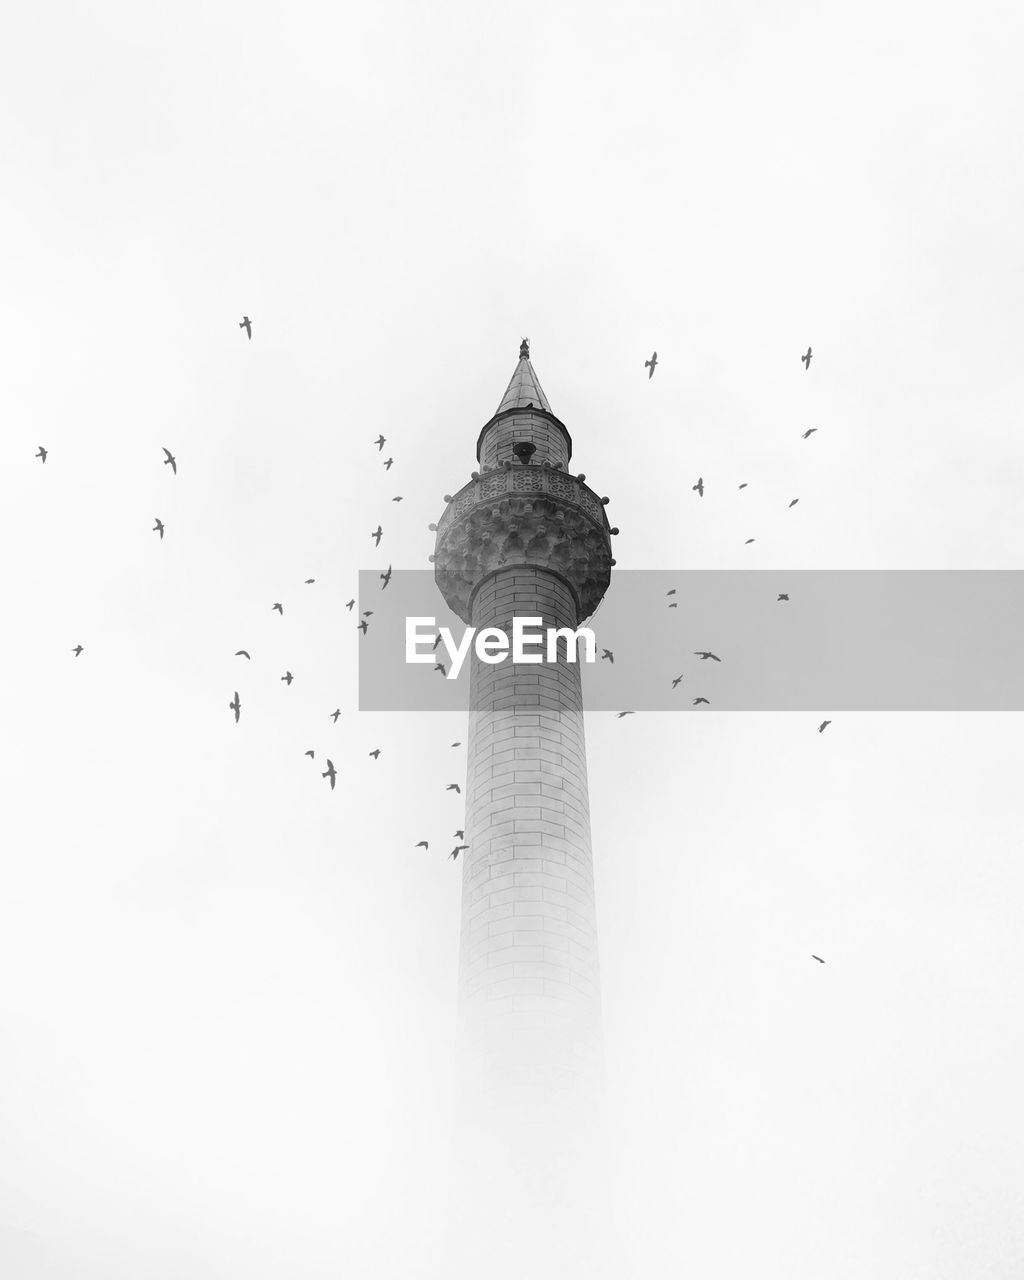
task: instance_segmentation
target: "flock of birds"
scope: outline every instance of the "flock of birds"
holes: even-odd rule
[[[325,756],[325,768],[320,776],[327,781],[332,792],[336,788],[337,770],[332,760]],[[228,706],[237,724],[241,721],[242,705],[239,693],[236,689]],[[177,458],[167,447],[163,447],[163,464],[170,467],[173,475],[177,475]],[[356,626],[363,636],[367,635],[373,611],[364,610]],[[703,661],[723,662],[720,656],[709,650],[697,650],[693,655]],[[648,372],[648,379],[652,378],[659,361],[655,350],[644,365]],[[248,340],[252,341],[253,321],[245,314],[238,326],[245,331]],[[381,522],[370,534],[376,549],[380,547],[384,534]],[[471,846],[457,842],[448,856],[454,861]],[[391,564],[379,575],[384,591],[390,583],[393,570]],[[152,529],[162,542],[165,536],[165,524],[158,516]],[[809,346],[800,359],[806,371],[810,368],[813,349]],[[700,476],[692,488],[702,499],[705,491],[704,477]],[[49,452],[45,446],[39,445],[35,456],[45,465]],[[699,695],[692,699],[692,706],[711,705],[707,696]],[[381,433],[373,442],[382,454],[387,440]],[[294,680],[293,673],[288,669],[280,678],[289,688]],[[276,600],[271,606],[271,610],[284,617],[284,604]],[[614,663],[614,651],[603,649],[601,659]],[[449,783],[444,790],[461,795],[459,783]],[[251,661],[251,655],[246,649],[239,649],[234,656]],[[684,673],[672,678],[672,689],[677,689],[684,679]],[[390,455],[383,463],[384,470],[389,473],[395,462]],[[77,659],[86,651],[80,643],[71,649]],[[367,754],[376,761],[380,759],[381,749],[377,746]],[[329,715],[335,725],[342,714],[338,707]],[[818,430],[812,426],[801,434],[805,441]],[[425,839],[417,842],[414,847],[430,849],[430,841]],[[784,603],[790,600],[787,592],[777,594],[777,602]],[[819,735],[833,722],[827,719],[818,726]],[[433,670],[446,674],[445,663],[437,662]],[[636,713],[627,709],[616,714],[619,719]],[[357,603],[354,597],[345,604],[350,613]],[[464,840],[464,832],[458,829],[454,834],[456,841]],[[315,759],[315,749],[307,749],[304,754],[311,759]],[[396,503],[403,501],[402,494],[391,498]],[[800,500],[794,497],[789,504],[790,509]],[[315,579],[305,579],[305,585],[314,585]],[[678,608],[677,602],[671,601],[667,607]],[[667,592],[668,597],[677,594],[674,588]],[[454,748],[461,747],[461,741],[450,744]],[[439,634],[434,643],[435,651],[440,640]],[[738,486],[742,490],[748,486],[745,482]],[[755,541],[750,537],[747,545]]]
[[[650,359],[644,362],[644,366],[648,371],[648,379],[652,378],[658,362],[657,352],[654,350]],[[695,655],[704,661],[711,660],[718,662],[723,661],[716,655],[708,651],[695,651]],[[809,344],[806,352],[799,358],[807,373],[812,359],[812,349]],[[704,480],[701,475],[691,489],[698,494],[698,498],[703,498],[705,490]],[[693,698],[692,706],[711,705],[708,697],[698,696]],[[801,434],[801,439],[808,440],[818,429],[812,426]],[[789,602],[790,598],[788,592],[777,593],[777,603]],[[606,649],[601,653],[602,660],[614,661],[614,654]],[[819,735],[833,722],[826,718],[818,727]],[[681,674],[672,680],[672,688],[676,689],[685,677]],[[617,712],[617,719],[636,713],[632,711]],[[787,506],[791,510],[800,500],[794,497]],[[747,488],[749,482],[743,482],[738,487],[740,491]],[[667,608],[677,608],[677,602],[670,602]],[[675,588],[667,592],[668,597],[676,594]],[[747,538],[745,545],[753,543],[755,538]]]

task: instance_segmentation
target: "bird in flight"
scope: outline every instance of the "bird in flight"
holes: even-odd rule
[[[703,480],[700,476],[697,483],[691,488],[698,493],[699,497],[703,498],[704,489]]]
[[[283,605],[279,602],[275,602],[272,606],[272,611],[278,611],[283,618]]]
[[[672,681],[672,687],[676,688],[682,680],[685,677],[681,674]]]
[[[76,658],[84,651],[82,645],[76,645],[72,650]]]
[[[327,759],[327,768],[321,775],[321,776],[329,779],[330,785],[332,792],[335,788],[336,771],[331,760]]]
[[[713,653],[709,651],[694,651],[694,655],[699,657],[703,660],[712,659],[717,662],[721,662],[721,659]]]
[[[816,428],[810,428],[803,433],[801,439],[807,439],[812,434],[819,430]]]
[[[434,671],[440,671],[443,675],[447,675],[445,664],[440,662],[435,664]]]
[[[464,830],[460,829],[455,831],[452,836],[458,840],[464,840],[465,836]]]
[[[673,608],[677,608],[678,604],[675,602],[670,602],[667,607],[671,609]]]
[[[333,713],[330,713],[330,718],[336,723],[341,714],[340,709],[336,709]]]
[[[379,547],[382,536],[382,528],[379,523],[377,530],[372,532],[370,536],[375,539],[376,546]]]
[[[251,340],[252,332],[252,323],[249,317],[245,315],[239,324],[239,328],[244,328],[247,333],[248,339]]]
[[[743,482],[737,487],[741,490],[747,487],[748,487],[748,482]]]
[[[304,752],[304,755],[310,757],[308,758],[315,759],[315,750],[311,749]]]
[[[453,748],[456,748],[462,745],[461,742],[453,742],[453,743],[449,745]]]
[[[604,649],[601,656],[602,660],[608,660],[614,664],[614,653],[608,649]]]
[[[791,508],[798,503],[799,499],[795,498],[788,504],[790,509]]]
[[[754,537],[746,540],[745,545],[749,545],[755,541]]]
[[[618,713],[616,718],[622,718],[628,715],[635,714],[635,712],[631,711],[623,711]]]
[[[789,601],[789,597],[788,593],[779,593],[777,596],[777,602]]]
[[[39,457],[44,465],[49,451],[43,446],[39,445],[37,454],[33,456]]]
[[[809,370],[809,366],[812,358],[812,348],[809,346],[806,353],[800,357],[801,361],[805,364],[805,371]]]
[[[310,585],[315,583],[315,579],[311,578],[306,580],[305,581],[304,585]]]
[[[645,361],[644,366],[649,368],[649,379],[652,377],[656,366],[658,362],[657,353],[658,352],[654,351],[650,360]]]
[[[367,618],[373,615],[373,611],[363,611],[362,617]]]
[[[671,596],[676,594],[677,589],[673,588],[666,592],[666,596]]]
[[[372,442],[378,445],[379,451],[382,451],[384,445],[386,441],[385,437],[381,433],[378,438]]]
[[[697,706],[695,705],[701,704],[710,705],[709,700],[702,696],[694,698],[692,705]]]
[[[164,465],[169,465],[172,467],[172,471],[176,476],[176,458],[166,447],[162,447],[165,454]]]
[[[345,606],[347,610],[351,611],[351,610],[356,602],[353,597]]]
[[[446,791],[450,791],[454,790],[457,794],[461,794],[461,786],[457,783],[453,783],[446,786]]]
[[[280,679],[290,686],[292,682],[294,677],[290,671],[286,671],[286,672]]]
[[[819,734],[823,732],[826,727],[831,724],[831,720],[824,720],[818,728]]]
[[[462,844],[455,846],[449,856],[450,859],[456,860],[460,852],[469,848],[469,845]]]
[[[392,574],[392,567],[390,564],[386,572],[379,575],[380,578],[383,582],[382,590],[386,589],[390,582]]]
[[[241,656],[247,659],[251,660],[251,655],[247,652],[249,651],[241,650],[236,652],[234,656]]]
[[[241,706],[239,696],[237,691],[235,691],[233,701],[229,703],[229,709],[233,710],[236,723],[239,722]]]
[[[385,460],[383,464],[385,470],[389,470],[393,464],[393,458],[389,456],[389,459]]]
[[[441,635],[439,633],[434,641],[432,647],[432,651],[436,651],[441,639]]]
[[[368,624],[364,617],[357,625],[357,629],[360,629],[365,636],[368,630]]]
[[[379,759],[380,751],[379,747],[378,749],[371,750],[368,754],[376,760]]]
[[[164,533],[164,524],[159,518],[155,518],[156,522],[152,530],[158,532],[161,540],[163,539]]]
[[[429,849],[429,841],[424,840],[417,843],[414,847],[422,847],[425,849]]]
[[[822,958],[816,955],[812,954],[811,958],[815,959],[817,961],[822,964],[826,963]]]
[[[401,502],[404,498],[401,495],[393,497],[392,501],[395,502]]]

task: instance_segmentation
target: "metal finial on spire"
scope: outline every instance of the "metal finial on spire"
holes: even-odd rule
[[[521,343],[520,350],[520,359],[529,359],[530,354],[529,345],[529,338],[524,338]]]

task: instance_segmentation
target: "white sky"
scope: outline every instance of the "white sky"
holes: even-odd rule
[[[405,5],[20,5],[6,13],[0,59],[0,477],[3,841],[0,869],[0,1271],[13,1279],[432,1277],[451,1187],[444,1176],[461,873],[444,857],[464,811],[444,785],[465,775],[460,717],[357,713],[355,619],[343,610],[362,567],[425,568],[443,497],[468,479],[478,430],[497,406],[526,334],[544,391],[574,437],[574,464],[611,503],[620,568],[1021,568],[1023,304],[1021,10],[1009,4]],[[620,1232],[636,1276],[944,1280],[1024,1272],[1024,1180],[1021,721],[1019,715],[843,715],[821,736],[807,714],[590,717],[588,749]],[[643,660],[643,635],[614,637],[619,660]],[[372,440],[382,430],[396,465],[386,474]],[[334,794],[318,776],[326,754],[340,769]]]

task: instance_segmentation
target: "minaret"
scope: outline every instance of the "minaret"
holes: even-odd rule
[[[468,1273],[530,1277],[575,1275],[581,1252],[593,1244],[600,1204],[585,1188],[599,1164],[604,1138],[600,992],[580,662],[567,662],[562,644],[558,662],[484,664],[473,653],[471,673],[457,1041],[456,1125],[464,1210],[458,1222]],[[511,632],[513,616],[542,618],[541,626],[575,629],[591,616],[608,588],[613,559],[604,499],[568,471],[573,442],[539,385],[524,339],[516,369],[494,416],[482,427],[477,444],[478,471],[452,498],[437,526],[434,577],[449,606],[466,624]]]

